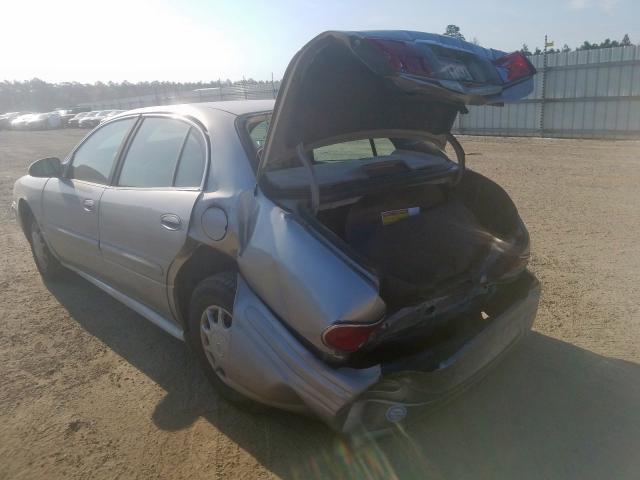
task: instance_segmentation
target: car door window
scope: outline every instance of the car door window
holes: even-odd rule
[[[111,123],[99,129],[94,133],[75,151],[68,174],[69,178],[107,185],[110,174],[120,146],[136,119],[132,118]]]
[[[173,185],[174,173],[182,147],[190,128],[189,124],[174,119],[149,117],[144,119],[130,146],[123,163],[119,178],[118,185],[122,186],[147,188],[158,187],[169,187]]]
[[[203,139],[199,132],[191,128],[182,152],[179,162],[175,178],[174,186],[179,187],[200,187],[202,179],[205,163],[205,147]]]

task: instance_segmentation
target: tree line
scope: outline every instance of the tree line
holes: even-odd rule
[[[620,41],[607,38],[603,41],[599,43],[597,42],[592,43],[588,41],[584,41],[581,45],[575,48],[576,51],[629,46],[634,46],[628,34],[625,34]],[[462,40],[465,40],[465,36],[463,35],[459,26],[453,24],[447,25],[447,26],[443,35],[448,36]],[[535,55],[542,54],[543,50],[537,46],[534,51],[530,50],[527,44],[523,44],[520,51],[526,55]],[[575,50],[566,44],[564,44],[562,48],[555,49],[552,47],[546,49],[547,53],[552,53],[569,52]],[[478,44],[478,40],[474,38],[471,42]]]
[[[122,98],[149,95],[153,95],[163,98],[175,96],[201,88],[210,88],[246,84],[264,84],[268,82],[251,79],[233,82],[229,79],[206,82],[170,82],[166,81],[140,82],[134,83],[126,81],[120,82],[105,82],[87,83],[73,82],[51,83],[35,78],[27,81],[0,81],[0,113],[12,111],[32,111],[37,112],[48,111],[58,108],[72,107],[81,104],[113,100]]]
[[[620,41],[614,40],[607,38],[603,41],[599,43],[597,42],[592,43],[588,41],[584,41],[583,44],[575,48],[576,51],[587,50],[591,50],[607,48],[630,46],[634,45],[631,41],[629,35],[626,33]],[[542,54],[543,50],[538,47],[532,52],[528,48],[527,44],[524,43],[520,51],[526,55],[535,55]],[[574,50],[565,43],[561,49],[547,48],[547,53],[554,53],[569,52]]]

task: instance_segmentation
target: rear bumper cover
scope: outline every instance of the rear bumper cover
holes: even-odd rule
[[[333,368],[313,355],[275,316],[271,311],[255,294],[240,275],[234,307],[233,332],[223,367],[228,385],[255,400],[276,407],[317,416],[336,429],[347,434],[363,429],[373,433],[386,431],[441,403],[480,378],[482,373],[531,328],[537,309],[540,291],[539,283],[534,280],[527,296],[508,308],[471,341],[434,371],[424,372],[407,370],[384,375],[380,365],[365,369]]]
[[[342,413],[343,422],[339,429],[345,433],[352,433],[362,428],[371,433],[377,433],[392,429],[399,423],[409,423],[418,416],[424,415],[482,378],[485,373],[531,329],[536,315],[540,294],[540,285],[534,278],[531,287],[526,297],[514,304],[493,320],[491,324],[451,357],[442,363],[437,370],[426,372],[419,371],[417,364],[415,372],[410,370],[382,375],[379,381],[365,392]]]

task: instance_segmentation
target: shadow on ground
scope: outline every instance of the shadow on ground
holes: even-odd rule
[[[199,417],[205,418],[273,473],[286,479],[343,478],[637,478],[640,473],[640,365],[618,360],[613,360],[533,332],[484,380],[435,414],[389,437],[356,449],[349,447],[321,424],[311,420],[279,412],[251,414],[219,401],[183,345],[83,280],[74,276],[63,283],[47,286],[80,325],[161,386],[168,393],[155,409],[153,419],[158,428],[173,431],[188,427]]]

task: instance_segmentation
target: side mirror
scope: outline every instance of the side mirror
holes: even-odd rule
[[[60,159],[56,157],[47,157],[36,161],[31,164],[28,170],[28,175],[35,177],[41,177],[45,178],[58,177],[62,175],[63,168]]]

